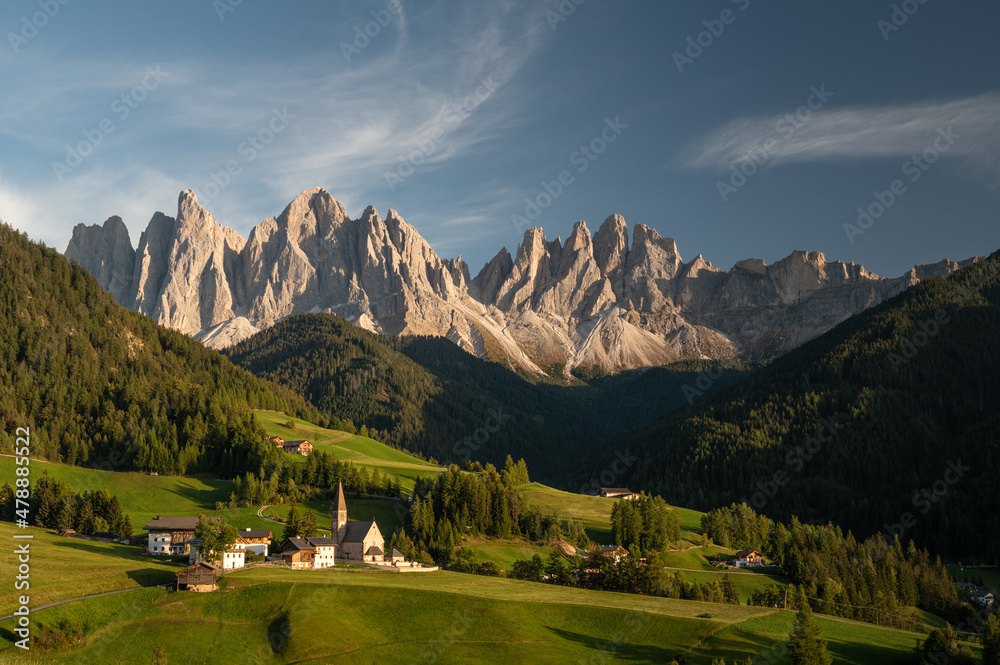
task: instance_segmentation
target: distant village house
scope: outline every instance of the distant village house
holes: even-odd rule
[[[627,488],[607,488],[601,487],[598,492],[598,496],[607,498],[631,500],[636,500],[640,498],[639,494],[633,492]]]
[[[731,566],[738,568],[758,567],[764,564],[758,551],[742,550],[735,553],[731,559]]]
[[[284,441],[281,445],[284,452],[293,454],[297,454],[307,456],[313,451],[313,445],[307,440],[298,440],[294,441]]]
[[[217,568],[213,565],[202,561],[194,564],[178,572],[175,586],[177,591],[184,590],[199,592],[209,592],[215,590],[216,586]]]
[[[150,554],[159,555],[190,554],[190,542],[194,537],[194,533],[199,517],[185,516],[157,516],[144,526],[144,530],[149,532],[147,548]],[[213,517],[208,519],[219,521],[219,517]]]

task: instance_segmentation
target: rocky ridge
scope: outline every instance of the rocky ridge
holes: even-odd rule
[[[684,263],[675,242],[643,224],[634,225],[631,245],[625,220],[617,214],[607,218],[593,236],[584,221],[578,222],[566,241],[546,239],[541,229],[528,229],[513,259],[505,247],[472,278],[463,259],[441,259],[423,238],[392,209],[384,219],[370,206],[354,221],[327,191],[316,187],[299,194],[277,218],[269,218],[253,229],[248,239],[217,222],[188,190],[179,195],[177,218],[155,213],[134,250],[122,219],[113,216],[102,225],[76,225],[65,256],[88,270],[121,304],[217,348],[227,347],[291,315],[308,312],[331,312],[381,335],[414,334],[445,336],[472,354],[506,361],[512,367],[534,372],[560,364],[566,374],[576,367],[599,368],[608,372],[659,365],[686,358],[751,358],[786,351],[834,327],[837,323],[931,276],[944,276],[978,259],[918,266],[899,278],[883,279],[854,263],[828,262],[821,252],[797,252],[769,266],[759,259],[742,260],[725,273],[700,256]]]

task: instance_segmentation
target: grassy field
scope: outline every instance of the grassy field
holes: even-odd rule
[[[34,653],[46,662],[66,662],[80,657],[85,662],[149,662],[155,645],[165,645],[171,663],[361,663],[396,662],[489,663],[664,663],[683,653],[690,665],[709,665],[714,657],[741,658],[766,655],[786,638],[795,615],[788,612],[598,592],[451,573],[397,574],[351,568],[312,572],[260,569],[227,575],[226,590],[208,594],[148,590],[73,603],[33,613],[35,629],[64,621],[79,626],[88,623],[86,643],[63,651]],[[919,635],[818,616],[836,663],[903,665]],[[14,660],[10,620],[0,623],[0,656]],[[760,662],[788,662],[780,658]]]
[[[287,440],[308,439],[316,449],[334,454],[341,461],[349,461],[359,466],[366,467],[370,472],[377,467],[382,474],[398,475],[403,489],[410,492],[417,478],[438,476],[443,469],[369,438],[319,427],[306,421],[275,412],[256,412],[257,417],[269,435],[278,435]],[[304,456],[288,456],[298,463],[306,463]],[[288,422],[294,423],[294,429],[287,427]]]
[[[555,514],[565,518],[572,518],[582,522],[590,539],[601,544],[612,544],[612,536],[610,526],[611,509],[615,500],[601,497],[577,494],[555,489],[536,482],[519,488],[523,503],[537,506],[545,514]],[[702,512],[676,507],[681,517],[682,541],[687,544],[700,544],[700,520]]]
[[[15,533],[29,534],[34,537],[30,541],[30,589],[26,591],[35,607],[72,598],[125,589],[131,589],[172,582],[178,566],[166,565],[161,558],[137,555],[137,548],[123,545],[60,537],[39,528],[22,530],[7,522],[0,522],[0,539],[7,543],[15,543],[11,536]],[[12,590],[17,564],[14,555],[10,553],[0,557],[0,578],[11,581]],[[0,616],[11,614],[15,609],[15,593],[0,594]]]

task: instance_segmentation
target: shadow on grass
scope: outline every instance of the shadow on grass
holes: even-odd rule
[[[231,482],[199,478],[198,480],[212,488],[209,492],[184,483],[178,483],[167,491],[183,498],[192,504],[193,510],[199,511],[214,510],[216,502],[226,502],[234,486]]]
[[[125,572],[128,578],[143,587],[156,585],[171,584],[176,580],[176,572],[152,568],[130,570]]]
[[[78,551],[87,552],[103,556],[111,556],[139,563],[155,562],[170,565],[187,565],[188,556],[178,557],[146,557],[138,554],[138,549],[134,546],[110,543],[100,543],[88,540],[70,538],[53,543],[54,547],[67,548]]]
[[[646,663],[668,663],[677,655],[682,652],[676,649],[666,649],[658,646],[634,644],[626,641],[615,641],[605,638],[601,638],[557,628],[547,627],[553,633],[564,640],[578,644],[592,651],[600,653],[604,658],[594,654],[593,662],[605,662],[605,658],[613,658],[623,661],[632,661]]]

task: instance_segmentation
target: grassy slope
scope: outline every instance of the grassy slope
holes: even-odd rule
[[[61,537],[37,528],[22,530],[7,522],[0,522],[0,539],[8,543],[15,543],[11,536],[15,533],[29,534],[35,537],[30,541],[31,567],[28,593],[33,607],[68,599],[106,592],[173,582],[176,566],[167,565],[159,558],[137,555],[137,548],[122,545]],[[0,576],[6,580],[14,580],[17,563],[13,554],[6,554],[0,558]],[[0,595],[0,616],[5,616],[15,611],[15,595],[13,591]]]
[[[589,537],[594,541],[603,544],[611,544],[612,540],[611,531],[609,526],[613,499],[577,494],[555,489],[539,483],[532,483],[519,489],[523,502],[539,507],[544,514],[556,514],[564,518],[569,517],[582,521]],[[676,508],[681,517],[682,541],[692,544],[700,544],[700,518],[703,513],[682,508]]]
[[[316,448],[336,455],[338,460],[351,462],[368,469],[369,473],[376,467],[381,473],[398,474],[404,490],[412,491],[415,480],[419,477],[433,477],[442,472],[441,468],[369,438],[319,427],[303,420],[272,412],[257,412],[257,417],[269,435],[279,435],[286,440],[308,439]],[[303,464],[306,460],[301,456],[290,456]],[[295,423],[295,429],[290,429],[284,424],[290,421]]]
[[[37,624],[53,625],[63,618],[79,624],[86,618],[97,632],[85,647],[46,655],[47,662],[62,662],[81,656],[93,662],[148,662],[154,645],[166,645],[171,662],[259,663],[338,662],[558,663],[586,661],[599,653],[607,663],[659,663],[685,651],[691,665],[708,665],[715,656],[740,657],[763,654],[787,635],[794,617],[792,612],[772,613],[767,610],[588,591],[450,573],[394,574],[352,569],[305,572],[259,569],[228,576],[229,591],[210,594],[171,593],[151,590],[76,603],[37,612],[33,616]],[[903,663],[918,636],[902,631],[818,617],[838,663]],[[12,621],[0,623],[0,635],[9,640]],[[7,657],[13,648],[3,643],[0,652]]]

